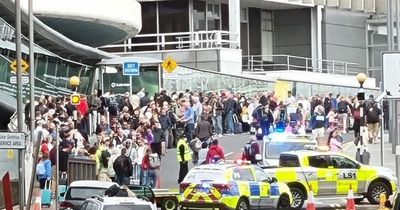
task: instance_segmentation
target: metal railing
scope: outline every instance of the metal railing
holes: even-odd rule
[[[212,31],[180,32],[174,33],[146,34],[141,34],[137,35],[131,40],[126,41],[122,44],[116,44],[99,47],[99,49],[107,51],[107,49],[112,49],[116,54],[124,52],[133,51],[143,51],[139,48],[147,48],[151,47],[155,49],[152,50],[171,50],[194,49],[226,48],[234,48],[236,49],[239,43],[237,34],[227,31],[214,30]],[[137,40],[137,43],[134,41]]]
[[[253,55],[243,56],[243,71],[257,72],[258,71],[268,71],[291,70],[298,70],[314,72],[329,73],[333,74],[356,75],[360,71],[360,67],[358,63],[354,63],[334,60],[316,59],[309,58],[305,57],[288,55],[276,54],[278,55]]]
[[[15,32],[14,28],[10,27],[4,20],[0,18],[0,39],[4,41],[14,41],[15,36]]]

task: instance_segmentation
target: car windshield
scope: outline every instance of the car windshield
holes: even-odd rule
[[[105,205],[103,209],[106,210],[133,210],[131,209],[140,210],[150,210],[152,209],[150,205],[143,205],[131,204],[127,205],[123,204],[120,204],[116,205]]]
[[[103,188],[99,188],[81,187],[71,187],[68,191],[65,198],[67,200],[86,200],[87,198],[91,198],[95,196],[100,196],[105,194],[103,193],[107,190]]]
[[[200,183],[210,181],[222,183],[226,181],[224,177],[224,171],[219,169],[192,169],[187,175],[184,180],[183,182],[190,183]]]
[[[298,150],[304,150],[305,146],[305,145],[309,145],[312,143],[304,141],[299,141],[301,142],[266,142],[265,144],[265,148],[266,146],[264,157],[265,155],[265,159],[279,159],[280,154],[283,152],[293,151]]]

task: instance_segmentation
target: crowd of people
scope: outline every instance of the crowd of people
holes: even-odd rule
[[[42,188],[46,181],[55,177],[56,152],[55,141],[60,140],[59,172],[68,172],[68,158],[75,157],[96,160],[97,176],[99,180],[111,180],[122,184],[137,183],[157,187],[162,158],[169,149],[176,148],[177,157],[180,167],[178,182],[181,182],[188,171],[188,162],[191,161],[195,164],[205,164],[224,159],[223,149],[218,143],[218,138],[224,135],[232,135],[249,132],[255,134],[250,143],[262,138],[272,132],[282,131],[300,134],[309,131],[317,138],[319,145],[327,145],[333,151],[341,151],[341,134],[353,129],[355,137],[360,136],[360,121],[364,114],[370,132],[369,143],[374,143],[377,139],[381,110],[374,101],[372,96],[362,104],[364,112],[360,113],[361,104],[356,97],[348,97],[319,94],[308,98],[301,96],[293,97],[291,90],[281,101],[273,91],[249,96],[244,94],[225,91],[205,93],[187,90],[180,93],[168,93],[165,89],[152,96],[144,89],[130,93],[118,95],[111,91],[103,94],[101,90],[97,90],[87,97],[82,95],[80,105],[73,105],[68,97],[41,96],[35,107],[36,118],[35,138],[40,140],[40,166],[36,171]],[[29,105],[27,105],[26,118],[29,123]],[[245,157],[255,162],[254,157]],[[327,129],[330,137],[325,138]],[[386,116],[387,108],[383,107]]]

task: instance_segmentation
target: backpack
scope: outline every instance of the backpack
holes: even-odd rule
[[[347,103],[343,101],[342,101],[338,103],[338,112],[341,114],[346,113],[348,112],[347,107]]]
[[[101,153],[100,162],[104,168],[108,168],[108,165],[109,159],[111,155],[107,150],[103,150]]]
[[[118,103],[116,97],[114,96],[110,97],[109,98],[109,107],[117,108],[118,107]]]
[[[149,163],[150,169],[156,169],[160,167],[160,159],[157,153],[156,153],[149,155]]]
[[[40,161],[36,166],[36,174],[39,175],[44,175],[46,172],[45,166],[43,161]]]
[[[359,120],[361,118],[360,111],[359,110],[355,110],[353,114],[353,117],[355,120]]]
[[[113,164],[113,168],[116,173],[116,174],[120,174],[124,173],[127,169],[127,167],[125,163],[125,158],[122,156],[120,156],[116,158]]]
[[[245,156],[249,157],[253,157],[255,154],[253,153],[255,153],[253,145],[253,143],[246,143],[244,147],[244,150]]]

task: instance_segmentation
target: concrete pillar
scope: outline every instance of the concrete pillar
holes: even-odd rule
[[[322,5],[318,5],[313,8],[311,8],[311,49],[312,63],[313,71],[321,71],[322,67],[322,15],[322,11],[323,7]]]
[[[364,9],[365,1],[367,0],[352,0],[351,5],[351,9],[354,11],[363,11]]]
[[[342,9],[351,9],[352,7],[352,0],[340,0],[339,3],[339,8]],[[359,2],[361,2],[364,0],[359,0]]]
[[[377,1],[373,0],[364,0],[364,12],[369,13],[375,13],[376,11],[376,7],[375,2]],[[356,1],[358,0],[354,0]]]
[[[325,5],[326,4],[326,0],[314,0],[314,4],[319,5]]]
[[[229,0],[229,32],[234,33],[230,35],[230,40],[233,41],[237,41],[237,44],[235,45],[232,44],[231,47],[235,48],[240,49],[240,4],[240,0]]]

